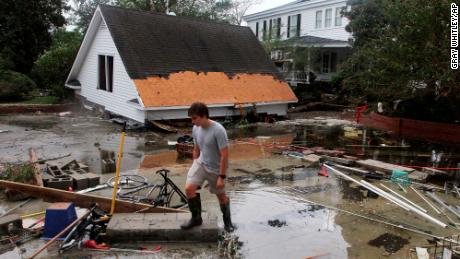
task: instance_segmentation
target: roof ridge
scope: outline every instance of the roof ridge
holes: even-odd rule
[[[103,4],[99,4],[100,7],[108,8],[121,9],[121,10],[146,14],[155,15],[166,17],[173,19],[175,18],[180,19],[189,20],[197,22],[199,22],[207,24],[213,24],[236,27],[243,29],[249,29],[249,27],[227,23],[226,23],[219,21],[211,21],[202,19],[195,17],[179,15],[170,15],[163,13],[162,13],[155,11],[149,11],[132,8],[127,8],[118,6]]]

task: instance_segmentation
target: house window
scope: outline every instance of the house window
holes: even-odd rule
[[[270,34],[270,39],[273,38],[280,38],[281,34],[281,18],[270,19],[270,31],[269,36]]]
[[[259,31],[259,22],[256,22],[256,25],[255,34],[258,39],[259,35],[258,33]]]
[[[335,26],[341,26],[342,24],[342,15],[341,13],[343,9],[344,11],[344,7],[338,7],[337,9],[336,7],[335,14]]]
[[[113,90],[113,56],[99,55],[98,58],[98,78],[99,76],[98,85],[98,89],[110,92],[114,91]]]
[[[288,16],[288,25],[287,36],[288,38],[293,37],[299,37],[300,35],[300,28],[301,14],[297,14],[297,15]]]
[[[321,28],[322,24],[322,11],[320,10],[318,11],[316,11],[316,20],[315,27],[316,29]]]
[[[337,72],[337,53],[335,52],[324,52],[322,56],[322,73],[333,73]]]
[[[331,27],[332,23],[332,10],[333,9],[330,8],[326,9],[325,14],[325,28]]]

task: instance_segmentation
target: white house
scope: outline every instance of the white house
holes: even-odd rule
[[[287,43],[292,46],[303,48],[315,48],[319,49],[319,58],[307,57],[308,61],[305,68],[291,68],[292,59],[288,58],[286,54],[278,50],[273,51],[271,57],[280,70],[286,72],[286,78],[292,85],[304,81],[308,81],[308,76],[309,72],[313,72],[317,76],[316,80],[325,81],[330,81],[333,76],[340,70],[340,66],[347,57],[350,51],[352,36],[344,29],[349,20],[342,16],[341,12],[346,6],[346,0],[298,0],[293,2],[267,10],[245,16],[244,19],[260,41],[267,40],[278,39]]]
[[[240,114],[241,110],[250,107],[261,114],[286,115],[288,103],[297,102],[297,98],[271,61],[250,29],[246,27],[215,23],[188,18],[102,5],[98,7],[93,16],[66,82],[66,86],[76,91],[86,105],[98,107],[104,111],[143,123],[147,121],[179,119],[187,118],[187,109],[193,102],[200,101],[209,105],[211,117],[222,117]]]

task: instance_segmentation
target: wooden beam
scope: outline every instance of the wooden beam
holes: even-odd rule
[[[397,170],[404,171],[408,173],[415,171],[415,169],[396,165],[379,161],[370,159],[365,159],[367,160],[361,160],[357,161],[357,164],[361,166],[366,168],[383,172],[387,174],[391,174],[393,170]]]
[[[72,202],[77,206],[87,208],[91,208],[91,204],[98,203],[100,208],[106,211],[109,211],[111,207],[111,199],[109,198],[88,194],[84,194],[43,187],[10,181],[0,180],[0,188],[7,188],[26,193],[38,198],[41,198],[48,202]],[[156,208],[146,204],[130,202],[117,199],[116,201],[115,212],[129,213],[138,211],[156,213],[166,213],[187,212],[183,210],[164,207],[157,206]]]
[[[38,186],[43,186],[43,182],[42,178],[41,171],[40,167],[37,162],[38,161],[36,152],[35,151],[33,148],[30,148],[29,151],[29,159],[32,164],[33,162],[33,164],[35,171],[34,173],[36,182]]]

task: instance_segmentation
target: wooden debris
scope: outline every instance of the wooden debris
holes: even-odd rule
[[[422,170],[422,172],[426,173],[430,175],[449,175],[449,173],[445,171],[440,170],[428,167],[423,167]]]
[[[315,152],[316,154],[332,156],[341,156],[345,154],[345,151],[336,150],[320,149],[316,149]]]
[[[308,154],[310,155],[306,155],[301,159],[303,160],[310,163],[319,163],[319,162],[321,158],[322,157],[315,154]]]
[[[0,180],[0,187],[13,189],[22,192],[29,194],[35,197],[41,198],[47,201],[58,202],[72,202],[77,206],[86,208],[90,208],[94,203],[98,203],[100,208],[104,210],[109,211],[111,207],[111,198],[65,191],[56,189],[20,183],[9,181]],[[155,207],[146,204],[129,202],[122,200],[117,200],[115,212],[133,212],[148,208],[145,212],[169,213],[174,212],[184,212],[183,210],[168,208],[159,206]]]
[[[41,173],[41,169],[38,163],[37,164],[38,158],[37,160],[37,155],[34,149],[30,148],[29,151],[29,156],[30,162],[34,164],[35,172],[35,176],[36,184],[39,186],[43,186],[43,182]]]
[[[395,170],[403,171],[406,172],[410,173],[415,171],[415,169],[410,168],[396,165],[379,161],[371,159],[367,159],[365,160],[358,160],[356,163],[361,166],[367,168],[374,170],[380,171],[385,173],[390,174]]]
[[[349,166],[351,166],[355,164],[355,161],[353,160],[348,159],[344,158],[336,157],[326,156],[322,156],[325,160]]]
[[[423,172],[417,171],[413,171],[408,174],[408,178],[412,181],[420,182],[425,183],[428,177],[428,174]]]
[[[150,121],[152,125],[153,125],[158,128],[164,131],[172,133],[177,133],[179,131],[178,129],[168,125],[162,123],[158,121]]]

